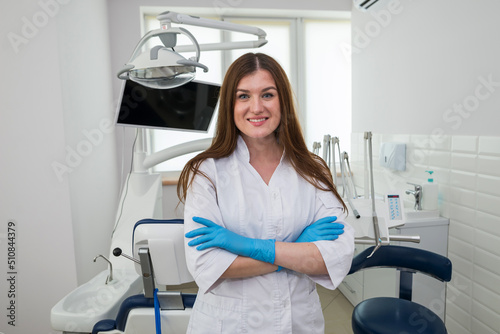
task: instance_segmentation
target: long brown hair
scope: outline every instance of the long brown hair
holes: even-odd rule
[[[202,162],[209,158],[217,159],[227,157],[235,151],[239,131],[234,122],[234,109],[237,86],[241,79],[255,72],[260,69],[268,71],[274,79],[278,93],[281,112],[281,121],[276,133],[279,142],[284,148],[285,155],[299,175],[317,188],[326,191],[332,191],[342,204],[345,211],[347,208],[337,191],[328,167],[323,159],[310,152],[307,148],[297,116],[292,89],[286,74],[278,62],[271,57],[261,53],[247,53],[235,60],[228,69],[221,87],[217,125],[212,143],[209,148],[192,159],[186,164],[180,176],[177,191],[178,196],[181,202],[185,201],[188,188],[192,183],[195,175],[199,174],[209,178],[203,172],[199,171],[199,167]]]

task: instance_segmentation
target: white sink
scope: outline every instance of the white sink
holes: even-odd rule
[[[52,308],[51,315],[51,323],[54,330],[66,332],[75,332],[90,333],[96,322],[105,319],[114,319],[123,300],[132,295],[137,294],[142,292],[142,281],[139,275],[133,270],[128,270],[121,269],[113,271],[113,280],[107,284],[105,283],[109,272],[108,270],[103,271],[86,283],[78,287],[63,298]]]

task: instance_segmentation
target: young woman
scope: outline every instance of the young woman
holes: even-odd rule
[[[181,175],[178,190],[179,197],[185,204],[186,257],[189,269],[199,288],[189,327],[188,333],[324,333],[324,321],[315,283],[335,290],[350,269],[354,246],[354,230],[342,221],[346,213],[346,207],[336,190],[329,170],[323,160],[308,151],[297,119],[291,87],[284,71],[276,61],[267,55],[248,53],[237,59],[228,70],[221,88],[217,128],[211,147],[188,162]]]

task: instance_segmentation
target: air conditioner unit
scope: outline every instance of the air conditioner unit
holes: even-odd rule
[[[354,0],[354,6],[359,9],[365,11],[371,9],[375,9],[375,10],[379,9],[389,2],[389,0]]]

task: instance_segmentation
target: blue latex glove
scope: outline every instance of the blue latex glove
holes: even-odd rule
[[[339,223],[334,223],[338,217],[332,216],[322,218],[305,228],[295,242],[312,242],[322,240],[336,240],[340,234],[344,233],[344,225]]]
[[[271,239],[267,240],[259,239],[247,238],[230,231],[223,227],[207,219],[199,217],[193,217],[193,221],[206,226],[188,232],[185,236],[188,238],[198,237],[188,242],[188,246],[198,246],[197,250],[202,250],[213,247],[222,248],[234,254],[252,258],[261,261],[273,264],[275,259],[275,240]]]

